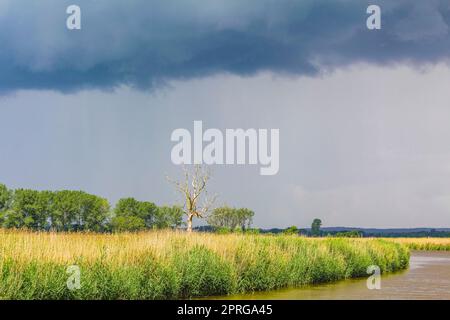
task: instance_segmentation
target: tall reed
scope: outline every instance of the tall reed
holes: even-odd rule
[[[450,238],[397,238],[389,240],[405,245],[412,250],[436,251],[450,251]]]
[[[353,277],[367,276],[366,270],[369,265],[379,265],[383,273],[407,268],[409,259],[409,250],[403,245],[386,240],[366,239],[313,239],[291,236],[242,235],[234,234],[223,235],[202,233],[187,234],[183,232],[161,231],[138,233],[104,234],[74,233],[38,233],[0,230],[0,298],[5,299],[172,299],[238,293],[332,281]],[[79,267],[81,288],[70,291],[66,283],[71,274],[66,271],[71,264]]]

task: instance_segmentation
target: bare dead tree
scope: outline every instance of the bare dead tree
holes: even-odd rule
[[[192,233],[192,225],[194,217],[204,219],[210,211],[218,195],[213,195],[212,197],[208,197],[207,188],[207,184],[211,177],[211,174],[209,169],[200,165],[194,165],[190,171],[186,166],[183,166],[183,178],[178,181],[167,177],[167,180],[174,185],[177,191],[181,193],[184,199],[184,208],[187,219],[187,231]]]

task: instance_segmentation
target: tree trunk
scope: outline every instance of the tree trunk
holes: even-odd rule
[[[192,232],[192,224],[193,216],[194,215],[190,214],[187,219],[187,232],[190,232],[188,233]]]

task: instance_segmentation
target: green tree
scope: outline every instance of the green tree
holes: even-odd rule
[[[10,207],[11,201],[11,192],[4,184],[0,184],[0,225],[3,225],[8,212],[7,212]]]
[[[338,232],[333,236],[337,237],[352,238],[359,238],[363,237],[363,233],[362,232],[357,230],[352,230],[354,231]]]
[[[51,228],[57,231],[75,231],[80,229],[79,226],[82,225],[83,217],[81,211],[80,198],[81,200],[81,191],[75,191],[63,190],[63,191],[54,192],[52,206],[50,217],[51,224]]]
[[[295,234],[299,234],[299,230],[300,231],[296,226],[292,226],[287,228],[282,232],[285,234],[291,235]]]
[[[145,227],[152,228],[158,211],[158,207],[154,203],[148,202],[141,202],[133,198],[123,198],[118,201],[115,208],[114,213],[116,217],[138,217],[144,221]]]
[[[231,229],[235,224],[234,218],[233,209],[227,206],[223,206],[225,207],[221,207],[214,209],[210,216],[207,219],[208,224],[217,228],[218,229],[226,228],[227,229]]]
[[[54,193],[50,191],[40,191],[37,196],[36,211],[34,219],[34,226],[36,230],[48,230],[50,227],[50,218],[52,210],[52,205]]]
[[[314,236],[320,236],[320,230],[322,223],[323,222],[319,219],[317,218],[315,219],[314,219],[312,224],[311,227],[311,234]]]
[[[112,219],[111,224],[113,230],[119,232],[129,231],[130,232],[144,230],[146,227],[145,221],[141,218],[136,216],[117,216]]]
[[[159,229],[170,228],[176,228],[182,225],[182,219],[184,212],[182,207],[178,206],[173,206],[171,207],[167,206],[163,206],[158,208],[157,213],[155,219],[155,227]]]
[[[93,231],[97,232],[104,231],[110,207],[108,202],[106,199],[93,195],[83,193],[79,195],[80,199],[80,211],[78,214],[81,218],[81,223],[79,220],[78,227],[79,230]]]
[[[140,202],[133,198],[123,198],[118,201],[114,210],[115,215],[118,216],[139,216],[139,208]]]
[[[0,184],[0,212],[6,211],[9,207],[11,199],[11,192],[4,184]]]
[[[110,205],[106,199],[80,191],[72,191],[64,190],[53,193],[51,198],[50,223],[51,228],[57,231],[104,231],[109,212]]]
[[[141,217],[145,222],[146,228],[151,228],[154,226],[156,217],[158,213],[158,208],[154,203],[150,202],[141,202],[140,204],[139,217]]]
[[[27,228],[37,230],[45,229],[47,225],[47,204],[44,198],[39,191],[26,189],[17,189],[14,193],[11,209],[5,218],[4,226],[11,228]]]
[[[241,209],[237,209],[238,222],[238,226],[242,228],[242,230],[250,228],[251,225],[253,221],[254,213],[252,210],[245,208],[239,208]]]
[[[252,223],[254,212],[248,209],[244,208],[231,208],[227,206],[214,209],[212,213],[207,220],[210,225],[215,227],[219,229],[224,228],[234,230],[238,228],[242,230],[250,227]]]

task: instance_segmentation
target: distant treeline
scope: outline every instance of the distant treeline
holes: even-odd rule
[[[81,191],[40,191],[28,189],[9,190],[5,185],[0,184],[0,227],[7,228],[27,229],[38,231],[85,231],[100,232],[123,231],[138,231],[148,229],[180,228],[183,224],[184,209],[179,206],[157,206],[154,202],[140,201],[133,198],[123,198],[118,201],[116,206],[112,209],[107,199]],[[254,211],[244,208],[233,208],[226,206],[214,209],[206,220],[211,226],[209,230],[225,232],[231,232],[249,229],[254,215]]]
[[[430,230],[431,231],[411,232],[394,232],[372,233],[366,233],[362,232],[364,237],[374,237],[395,238],[423,238],[427,237],[438,238],[446,238],[450,237],[450,232],[446,231],[442,231]]]
[[[9,190],[5,185],[0,184],[0,226],[6,228],[25,228],[38,231],[46,230],[63,231],[93,231],[97,232],[116,231],[135,231],[152,228],[174,228],[182,225],[183,209],[177,206],[158,206],[151,202],[138,201],[132,198],[120,199],[113,210],[106,199],[81,191],[41,191],[26,189]]]
[[[377,232],[361,230],[332,231],[328,230],[321,230],[319,236],[324,237],[334,237],[357,238],[361,237],[384,238],[424,238],[428,237],[439,238],[446,238],[450,237],[450,232],[448,231],[437,230],[433,229],[420,231],[409,231],[405,228],[402,232],[394,231],[390,232],[389,229],[385,229],[381,232]],[[260,229],[258,233],[268,234],[272,234],[293,233],[293,226],[285,229],[276,228],[268,229]],[[307,236],[313,236],[310,229],[296,229],[294,232],[300,235]]]
[[[446,231],[439,231],[432,229],[428,231],[409,231],[405,230],[400,232],[396,231],[389,231],[389,228],[381,232],[377,232],[361,230],[341,231],[322,231],[322,236],[350,237],[361,237],[384,238],[422,238],[429,237],[438,238],[440,237],[445,238],[450,237],[450,232]]]
[[[244,230],[249,229],[252,223],[254,214],[252,210],[245,208],[233,208],[226,206],[214,209],[211,215],[207,219],[208,224],[216,230],[225,231],[229,231]]]
[[[100,232],[123,231],[138,231],[148,229],[180,228],[183,224],[184,209],[179,206],[157,206],[154,202],[140,201],[133,198],[124,198],[119,200],[113,210],[107,199],[81,191],[40,191],[28,189],[9,190],[5,185],[0,184],[0,227],[7,228],[24,228],[37,231],[85,231]],[[276,228],[270,229],[251,229],[254,212],[245,208],[233,208],[225,206],[213,210],[207,219],[209,225],[195,228],[198,231],[223,233],[244,231],[252,233],[277,234],[296,234],[306,236],[337,237],[376,237],[393,238],[450,237],[450,232],[446,230],[424,229],[395,229],[391,231],[387,229],[351,229],[332,230],[320,229],[320,224],[317,230],[307,229],[299,229],[294,226],[283,229]]]

